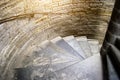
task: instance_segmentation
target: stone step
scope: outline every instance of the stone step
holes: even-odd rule
[[[79,61],[72,61],[74,62],[69,62],[59,63],[53,64],[39,65],[30,66],[23,68],[16,68],[15,71],[14,79],[17,80],[47,80],[46,74],[48,76],[52,75],[47,73],[51,72],[65,68],[78,62]],[[37,79],[35,78],[38,77]],[[52,79],[47,79],[50,80]]]
[[[61,48],[65,50],[69,53],[77,57],[78,57],[83,60],[84,58],[75,50],[63,39],[59,36],[60,37],[57,37],[51,40],[51,42],[55,44]]]
[[[45,53],[44,56],[47,57],[51,58],[52,60],[61,59],[70,60],[74,60],[78,59],[83,60],[81,59],[76,57],[70,54],[61,48],[47,40],[43,42],[42,42],[40,46],[40,48],[43,50],[41,52]]]
[[[86,56],[86,57],[90,57],[92,54],[89,44],[87,40],[87,37],[86,36],[82,36],[80,37],[76,37],[76,39],[78,42],[80,46],[83,50]]]
[[[89,58],[88,58],[85,60],[81,62],[79,62],[66,68],[62,69],[58,71],[56,71],[57,74],[60,78],[60,80],[102,80],[102,67],[101,62],[100,55],[97,55],[93,56]],[[93,68],[94,66],[94,70]]]
[[[24,68],[19,68],[15,69],[15,80],[102,80],[102,70],[101,59],[99,54],[95,55],[81,62],[77,61],[79,62],[73,62],[73,63],[71,62],[69,66],[68,63],[56,64],[52,66],[52,65],[37,66],[33,66]],[[59,65],[63,65],[64,67],[59,69],[57,67],[61,66]],[[65,66],[62,64],[68,64],[67,65],[67,66],[65,65]]]
[[[92,55],[96,54],[100,52],[99,43],[99,41],[95,39],[88,39],[88,41],[92,54]]]
[[[44,54],[41,48],[38,48],[30,54],[28,54],[30,55],[26,57],[26,61],[27,61],[25,66],[28,66],[33,64],[34,63],[38,63],[38,59],[39,59],[39,63],[40,62],[44,60],[46,62],[45,60],[47,59],[43,58],[43,57],[45,53]],[[38,58],[40,58],[44,59],[42,60]]]
[[[69,36],[62,38],[74,49],[83,57],[85,58],[85,55],[79,44],[76,39],[75,39],[73,35]]]
[[[67,64],[65,63],[70,64],[76,62],[80,61],[79,62],[82,60],[78,59],[70,59],[64,58],[66,59],[62,58],[59,57],[55,59],[51,59],[50,57],[39,57],[35,59],[34,60],[31,65],[27,65],[30,66],[38,66],[42,65],[40,66],[47,65],[52,65],[52,66],[57,64],[58,65],[59,64],[58,68],[57,66],[58,69],[64,66],[65,65]]]

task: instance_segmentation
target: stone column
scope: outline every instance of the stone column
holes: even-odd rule
[[[104,78],[108,78],[109,77],[108,74],[107,65],[108,67],[107,62],[107,55],[110,59],[110,60],[112,63],[115,69],[118,74],[118,75],[120,79],[120,69],[119,71],[120,67],[120,58],[119,60],[120,56],[120,49],[118,48],[120,44],[117,43],[120,42],[120,0],[116,0],[112,14],[111,19],[108,26],[108,31],[107,29],[106,35],[104,40],[103,45],[101,49],[101,53],[103,62],[103,70],[104,74],[103,72]],[[109,79],[104,79],[107,80]]]

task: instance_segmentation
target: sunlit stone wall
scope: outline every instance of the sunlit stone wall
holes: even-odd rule
[[[15,68],[24,67],[30,63],[32,56],[31,58],[31,53],[32,53],[37,50],[37,46],[39,45],[41,41],[43,41],[47,39],[51,39],[59,35],[62,36],[72,35],[79,36],[84,35],[90,38],[94,38],[99,40],[101,42],[103,40],[107,26],[108,23],[110,18],[111,12],[113,8],[114,2],[114,0],[0,0],[0,80],[4,79],[7,80],[11,80],[13,76],[13,69]]]

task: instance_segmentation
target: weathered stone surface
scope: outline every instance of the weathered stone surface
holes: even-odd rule
[[[86,58],[84,53],[78,42],[73,35],[69,36],[62,38],[74,49],[84,58]]]
[[[16,67],[21,67],[25,66],[25,62],[27,57],[34,52],[35,48],[35,46],[39,45],[42,41],[47,39],[51,39],[59,35],[61,36],[72,35],[78,36],[83,35],[84,35],[90,38],[95,38],[102,42],[105,32],[106,32],[107,24],[109,20],[114,3],[115,0],[0,0],[0,62],[2,61],[2,63],[0,63],[0,77],[1,76],[5,78],[5,80],[11,80],[12,74],[11,70]]]
[[[16,75],[15,76],[16,80],[53,80],[51,79],[56,80],[69,80],[67,79],[72,80],[85,80],[83,79],[88,80],[102,80],[102,68],[101,59],[99,54],[95,55],[81,62],[75,62],[75,61],[71,63],[72,62],[68,63],[64,63],[54,64],[50,65],[50,64],[38,66],[30,66],[26,68],[19,68],[14,71],[16,71]],[[59,68],[60,67],[62,68]]]
[[[82,37],[78,37],[76,38],[79,44],[84,52],[86,57],[90,57],[92,54],[91,50],[92,51],[90,48],[90,46],[87,40],[87,37],[85,36],[80,36]]]

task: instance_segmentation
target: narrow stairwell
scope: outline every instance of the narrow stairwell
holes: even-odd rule
[[[100,49],[98,40],[92,39],[87,39],[87,37],[86,36],[74,37],[72,34],[71,36],[61,37],[59,36],[51,40],[47,40],[41,43],[38,47],[37,53],[32,53],[32,56],[31,54],[32,59],[28,64],[27,66],[20,68],[16,68],[15,70],[15,74],[14,79],[17,80],[102,80],[102,67],[101,58],[99,53]]]

